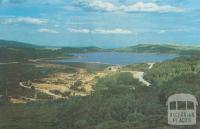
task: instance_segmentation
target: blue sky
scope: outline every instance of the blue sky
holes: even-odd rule
[[[131,46],[137,44],[157,43],[162,44],[166,43],[171,44],[196,45],[200,45],[200,1],[198,0],[0,0],[0,39],[13,40],[26,42],[40,45],[57,46],[88,46],[111,47],[118,47]]]

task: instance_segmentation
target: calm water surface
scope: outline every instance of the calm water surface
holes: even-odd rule
[[[55,62],[81,62],[98,63],[108,64],[123,65],[139,63],[154,62],[158,62],[172,59],[178,56],[174,55],[166,54],[147,54],[129,53],[111,52],[96,52],[94,53],[74,53],[73,55],[77,56],[79,58],[71,59],[58,60]]]

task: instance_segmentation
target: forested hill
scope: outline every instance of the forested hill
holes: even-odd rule
[[[39,48],[42,46],[39,46],[27,43],[15,41],[4,40],[0,40],[0,47],[5,47],[9,48],[7,47],[16,48]]]
[[[5,62],[20,61],[24,61],[30,59],[46,58],[67,57],[66,53],[76,53],[91,52],[95,52],[102,51],[105,50],[97,47],[63,47],[61,48],[57,47],[39,46],[31,44],[29,44],[21,42],[12,41],[4,40],[0,40],[0,62]]]
[[[93,46],[85,47],[59,47],[55,46],[55,47],[44,46],[36,45],[28,43],[15,41],[5,40],[0,40],[0,48],[34,48],[47,49],[51,49],[55,50],[60,48],[63,51],[74,53],[85,52],[90,52],[103,51],[104,49],[97,47]]]
[[[68,53],[82,53],[91,52],[95,52],[108,51],[105,49],[93,46],[89,46],[91,47],[63,47],[61,50]]]
[[[114,49],[114,51],[123,52],[127,52],[144,53],[155,53],[172,54],[189,55],[191,55],[200,54],[200,47],[194,46],[187,46],[175,45],[171,45],[165,44],[167,45],[161,44],[140,44],[138,45],[129,47]]]
[[[29,44],[21,42],[12,41],[4,40],[0,40],[0,61],[1,63],[6,62],[13,62],[17,61],[18,62],[23,61],[27,61],[29,59],[48,58],[62,56],[64,55],[61,51],[57,50],[49,49],[45,49],[44,47],[31,44]]]

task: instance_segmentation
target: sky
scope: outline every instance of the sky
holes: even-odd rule
[[[110,48],[132,46],[138,44],[170,44],[193,45],[200,45],[200,0],[0,0],[0,39],[20,41],[39,45],[54,46],[79,46],[83,47],[88,46],[94,46]]]

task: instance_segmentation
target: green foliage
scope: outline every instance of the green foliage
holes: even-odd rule
[[[122,99],[113,99],[112,101],[110,111],[111,109],[111,117],[115,120],[119,121],[123,121],[126,120],[127,117],[129,113],[129,110],[127,101]]]
[[[61,50],[42,49],[36,48],[6,48],[0,47],[0,61],[2,62],[6,62],[23,61],[27,61],[28,59],[32,59],[47,58],[51,58],[60,57],[62,56],[63,58],[64,54]],[[65,55],[66,58],[68,56],[66,55]]]
[[[9,48],[7,47],[16,48],[41,48],[41,46],[38,46],[31,44],[24,43],[15,41],[1,40],[0,41],[0,47]]]
[[[133,122],[140,121],[144,120],[144,115],[141,113],[130,113],[132,114],[128,114],[127,119],[129,122]]]
[[[177,77],[169,81],[163,85],[161,86],[163,87],[159,87],[160,92],[159,94],[161,101],[165,102],[167,99],[167,97],[173,94],[180,93],[187,93],[195,95],[198,99],[199,101],[200,97],[200,82],[199,77],[200,79],[200,73],[197,74],[193,73],[187,73],[189,74],[184,74]]]
[[[105,50],[104,49],[96,47],[63,47],[62,50],[63,51],[67,53],[82,53],[93,52],[97,52]]]
[[[88,122],[85,120],[79,120],[75,122],[75,128],[78,129],[83,129],[87,127],[88,126]]]
[[[113,51],[124,52],[143,53],[153,53],[170,54],[187,55],[199,55],[200,53],[200,49],[199,47],[187,46],[170,45],[156,44],[138,44],[140,45],[133,46],[131,47],[113,49],[115,50]]]
[[[134,71],[144,71],[144,72],[148,70],[149,70],[149,65],[146,63],[142,63],[144,64],[137,64],[127,65],[122,68],[122,70],[129,71],[127,70]]]
[[[68,66],[79,68],[83,68],[87,70],[87,72],[91,73],[95,73],[97,71],[101,71],[108,67],[110,65],[105,64],[93,63],[89,63],[75,62],[66,62],[65,64]]]
[[[127,72],[127,73],[125,72],[123,73],[119,73],[107,75],[106,77],[99,79],[96,85],[95,90],[97,91],[102,90],[106,90],[113,93],[114,94],[123,94],[123,92],[130,91],[134,89],[139,86],[143,86],[143,84],[136,79],[134,79],[132,74]]]
[[[154,85],[158,86],[162,86],[164,82],[165,83],[171,80],[172,79],[184,74],[191,73],[198,73],[200,71],[199,62],[200,62],[198,58],[196,57],[183,57],[185,58],[180,57],[175,60],[169,61],[164,62],[155,64],[154,67],[146,72],[144,78],[149,81]]]
[[[94,128],[96,129],[108,129],[117,123],[118,122],[114,120],[111,120],[101,123]]]

